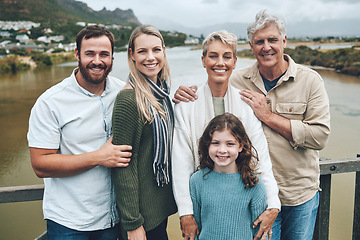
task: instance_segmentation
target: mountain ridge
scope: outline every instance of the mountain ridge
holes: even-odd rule
[[[291,38],[324,37],[329,36],[352,37],[358,37],[360,36],[357,30],[360,23],[360,19],[344,19],[340,20],[309,21],[286,23],[287,35]],[[197,36],[201,35],[206,36],[212,32],[224,29],[235,34],[238,38],[247,38],[247,27],[250,23],[250,21],[245,23],[243,22],[227,22],[203,26],[199,27],[195,26],[189,27],[173,21],[157,16],[144,16],[140,19],[144,22],[151,24],[160,29],[171,31],[185,32],[192,35]]]
[[[80,21],[96,23],[111,24],[122,24],[137,25],[141,24],[131,9],[123,10],[116,8],[113,12],[104,8],[100,11],[96,11],[88,7],[86,3],[74,0],[0,0],[0,20],[7,21],[16,21],[21,20],[45,23],[53,23],[60,24],[70,22],[76,22]]]

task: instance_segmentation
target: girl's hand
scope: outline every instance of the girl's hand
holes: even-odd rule
[[[140,226],[140,227],[136,229],[131,231],[127,231],[128,240],[146,240],[146,234],[144,229],[143,226]]]

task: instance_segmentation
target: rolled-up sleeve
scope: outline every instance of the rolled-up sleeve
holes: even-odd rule
[[[306,104],[306,109],[303,120],[291,120],[291,128],[293,139],[293,143],[291,143],[294,148],[300,147],[312,149],[316,150],[320,150],[324,148],[328,140],[330,133],[330,113],[328,95],[327,95],[323,81],[315,74],[312,82],[311,80],[312,85],[309,94],[308,102]]]

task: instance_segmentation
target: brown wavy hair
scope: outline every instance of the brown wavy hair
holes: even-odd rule
[[[209,153],[209,147],[212,141],[212,137],[215,131],[220,131],[228,129],[235,138],[239,143],[243,144],[243,150],[239,154],[235,162],[241,175],[243,183],[245,184],[245,188],[252,188],[259,180],[256,175],[255,168],[258,161],[258,155],[256,150],[253,146],[247,134],[241,121],[237,117],[230,113],[226,113],[217,116],[211,120],[205,129],[204,132],[199,141],[199,152],[200,164],[199,169],[209,168],[212,171],[214,168],[214,161],[210,158]],[[208,173],[203,176],[205,177]]]

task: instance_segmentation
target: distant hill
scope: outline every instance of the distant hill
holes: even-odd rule
[[[313,37],[335,36],[348,37],[359,37],[360,33],[359,29],[360,23],[360,19],[344,19],[340,20],[309,21],[304,21],[286,24],[287,34],[289,38],[300,37],[300,38]],[[201,35],[206,36],[212,32],[224,29],[235,34],[238,38],[247,38],[247,27],[253,19],[249,19],[249,22],[227,22],[214,25],[198,26],[195,25],[192,27],[185,26],[180,23],[169,20],[159,16],[146,16],[141,18],[142,21],[153,25],[159,29],[171,31],[176,30],[180,32],[184,32],[195,36],[199,36]]]
[[[24,20],[42,23],[47,23],[51,24],[83,21],[85,22],[109,24],[132,24],[139,25],[140,23],[131,9],[126,10],[122,10],[118,8],[113,11],[106,10],[106,7],[100,11],[96,11],[88,7],[86,3],[73,0],[0,0],[0,20],[7,21],[11,21]]]

